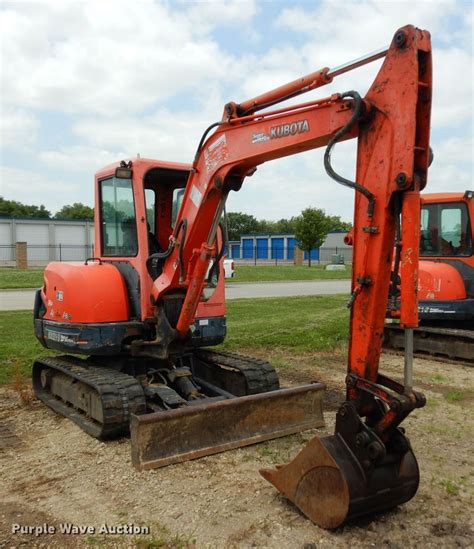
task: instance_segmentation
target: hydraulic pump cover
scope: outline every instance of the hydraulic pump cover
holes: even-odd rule
[[[129,304],[127,290],[124,279],[116,267],[110,264],[63,262],[52,262],[46,268],[44,273],[45,283],[42,296],[46,310],[43,319],[65,323],[94,323],[119,322],[129,320]]]
[[[459,271],[452,265],[445,262],[425,261],[419,261],[419,279],[418,298],[420,301],[427,300],[461,300],[467,298],[465,285],[462,277]]]

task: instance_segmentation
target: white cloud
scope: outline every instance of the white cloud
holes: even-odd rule
[[[66,178],[61,180],[57,178],[50,178],[33,171],[23,169],[0,167],[1,194],[6,199],[19,201],[28,204],[43,204],[49,210],[53,212],[59,209],[62,205],[71,203],[77,201],[81,201],[90,204],[92,203],[93,192],[92,177],[90,185],[83,185],[71,178]]]
[[[48,203],[50,209],[75,201],[91,203],[93,173],[102,165],[136,155],[190,163],[204,128],[221,117],[223,105],[230,100],[241,101],[327,65],[333,67],[389,43],[394,31],[409,20],[432,32],[434,48],[433,140],[436,160],[430,172],[429,190],[472,188],[472,141],[460,139],[472,130],[472,4],[454,1],[426,2],[331,1],[284,8],[275,21],[264,17],[267,26],[256,26],[256,14],[265,15],[266,5],[252,1],[206,2],[156,2],[152,0],[86,0],[62,2],[55,0],[22,1],[4,0],[2,12],[2,56],[3,146],[15,151],[26,150],[42,168],[40,175],[22,170],[3,171],[10,199]],[[232,193],[228,207],[272,219],[298,214],[305,206],[312,205],[351,220],[354,194],[328,178],[322,166],[322,149],[263,164],[238,194]],[[364,95],[374,78],[381,61],[337,78],[333,84],[292,101],[301,102],[354,88]],[[338,145],[333,156],[335,168],[350,178],[354,174],[355,143]],[[47,123],[39,125],[38,116],[43,120],[49,110],[60,120],[61,136],[53,134]],[[283,28],[282,39],[263,42],[268,30],[275,37]],[[449,31],[452,20],[463,16],[464,23],[457,22],[455,33]]]
[[[469,17],[469,10],[466,3],[450,0],[392,1],[388,0],[381,2],[377,0],[355,1],[357,0],[331,0],[321,3],[314,9],[295,7],[284,9],[275,24],[300,33],[304,32],[311,36],[313,42],[334,44],[337,50],[348,53],[368,46],[371,50],[389,44],[394,33],[398,28],[410,23],[420,28],[428,29],[442,43],[457,44],[457,38],[446,30],[447,17],[456,16],[464,18]]]
[[[230,0],[226,2],[220,1],[194,2],[195,3],[183,2],[182,5],[186,8],[186,14],[189,18],[197,32],[207,34],[213,29],[217,27],[229,27],[236,26],[240,27],[250,22],[257,12],[257,6],[255,1],[251,0]]]
[[[435,129],[444,127],[465,130],[472,126],[473,96],[474,85],[473,70],[474,58],[472,53],[458,48],[438,49],[433,54],[433,92],[432,125]]]
[[[39,126],[39,122],[35,116],[23,109],[17,108],[2,108],[0,119],[0,145],[4,148],[26,149],[33,145],[36,141]]]
[[[107,150],[124,151],[126,156],[135,156],[138,152],[142,157],[157,158],[174,161],[191,162],[202,133],[209,124],[209,118],[202,114],[191,117],[186,113],[174,113],[164,110],[144,118],[131,116],[127,117],[103,119],[91,118],[84,119],[75,124],[73,128],[74,134],[84,140],[90,146]]]
[[[60,150],[46,150],[39,153],[38,158],[47,166],[56,172],[60,171],[65,172],[83,172],[88,174],[90,178],[90,183],[92,186],[92,178],[94,173],[101,168],[128,156],[124,151],[111,151],[89,146],[78,145],[62,147]]]
[[[230,71],[230,59],[211,38],[202,35],[202,28],[185,12],[173,11],[165,4],[142,0],[131,4],[128,0],[100,1],[87,0],[80,2],[9,3],[2,13],[3,70],[2,74],[3,100],[11,104],[65,112],[96,113],[108,115],[138,112],[177,93],[190,95],[198,88],[208,90]]]
[[[432,42],[441,46],[434,46],[433,57],[433,77],[434,87],[432,121],[435,128],[449,127],[454,128],[472,118],[473,94],[472,4],[447,0],[428,2],[392,2],[388,1],[342,2],[328,1],[313,9],[306,9],[298,7],[285,9],[275,23],[277,26],[308,34],[308,40],[300,51],[300,57],[308,67],[309,72],[328,65],[332,68],[384,46],[388,46],[396,29],[407,24],[407,12],[412,23],[431,32]],[[324,89],[329,92],[356,89],[361,93],[365,93],[379,66],[380,62],[336,78],[332,85]],[[465,26],[458,33],[449,32],[448,20],[453,17],[462,17]]]
[[[439,143],[433,143],[434,158],[433,167],[436,167],[438,163],[443,164],[452,164],[464,167],[471,165],[474,159],[474,141],[473,136],[469,137],[465,136],[466,137],[451,137],[443,140]]]

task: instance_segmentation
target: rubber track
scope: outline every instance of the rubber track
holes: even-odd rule
[[[414,352],[415,356],[423,357],[432,356],[436,358],[446,357],[454,361],[459,361],[465,364],[474,365],[474,331],[470,330],[453,329],[434,327],[421,326],[414,330]],[[400,351],[404,350],[404,337],[403,330],[396,326],[388,326],[385,328],[383,345],[385,349]]]
[[[37,397],[57,412],[70,419],[91,435],[100,439],[109,439],[125,434],[129,431],[129,421],[131,413],[143,413],[146,409],[146,403],[142,388],[139,382],[133,377],[110,368],[97,366],[96,362],[92,363],[67,355],[65,356],[40,358],[36,360],[33,366],[33,387]],[[80,382],[94,390],[100,397],[103,407],[104,423],[100,423],[94,419],[46,391],[41,386],[40,379],[41,365],[62,373]]]
[[[279,389],[279,379],[275,370],[271,364],[263,360],[254,357],[226,351],[216,351],[208,349],[197,349],[194,354],[199,358],[218,367],[222,366],[238,370],[246,379],[248,394],[257,394]]]

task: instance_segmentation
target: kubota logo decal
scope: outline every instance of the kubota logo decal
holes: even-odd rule
[[[256,133],[252,135],[252,142],[253,144],[265,142],[269,141],[271,139],[280,138],[294,135],[307,132],[309,131],[309,123],[307,119],[303,119],[290,123],[271,127],[269,134],[261,132],[262,133]]]
[[[309,123],[307,119],[296,121],[290,124],[283,124],[276,126],[270,128],[270,139],[279,138],[306,132],[310,131],[309,130]]]

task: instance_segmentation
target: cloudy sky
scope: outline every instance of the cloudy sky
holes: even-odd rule
[[[388,44],[397,28],[409,23],[431,31],[434,52],[434,98],[432,118],[432,144],[436,159],[430,171],[429,191],[463,191],[473,187],[473,5],[470,0],[386,1],[243,1],[201,2],[137,0],[2,0],[0,4],[1,28],[1,165],[0,196],[32,204],[43,204],[54,213],[63,205],[78,201],[93,205],[93,172],[108,163],[137,155],[166,160],[190,162],[204,128],[221,117],[223,105],[230,100],[241,101],[325,66],[334,67]],[[322,162],[323,151],[319,150],[264,164],[228,202],[228,210],[248,212],[259,218],[275,219],[296,215],[306,206],[322,207],[329,214],[352,220],[352,192],[327,179]],[[331,86],[311,92],[304,100],[353,89],[365,94],[380,65],[380,61],[336,79]],[[336,169],[349,177],[354,174],[355,142],[338,145],[332,157]]]

